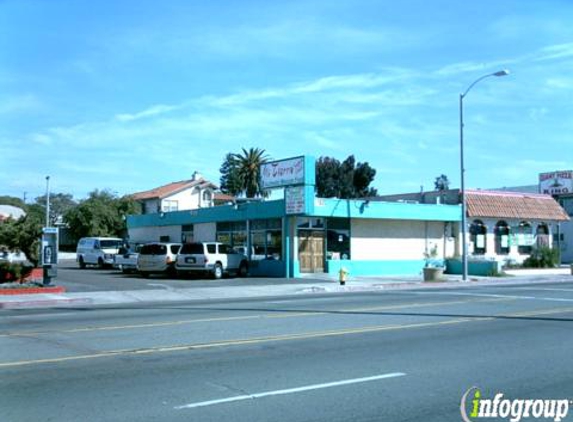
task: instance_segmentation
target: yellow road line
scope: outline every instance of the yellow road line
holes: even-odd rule
[[[23,331],[4,334],[0,334],[0,338],[5,337],[18,337],[35,336],[49,334],[69,334],[90,332],[97,331],[107,331],[137,329],[165,327],[198,323],[234,321],[258,319],[274,319],[293,318],[309,316],[317,316],[342,313],[367,312],[406,309],[455,305],[471,303],[477,303],[507,301],[511,301],[516,300],[513,298],[490,298],[486,299],[471,299],[443,302],[433,302],[427,303],[421,302],[417,302],[398,305],[389,305],[373,307],[355,308],[348,308],[326,311],[308,312],[310,311],[294,312],[280,312],[279,314],[267,315],[262,314],[232,317],[225,317],[198,319],[182,320],[141,324],[114,326],[84,327],[60,330],[34,331]]]
[[[549,309],[527,312],[503,314],[498,316],[454,319],[436,322],[431,322],[391,325],[381,325],[335,330],[312,332],[240,339],[223,340],[214,342],[167,346],[159,346],[146,348],[105,351],[92,354],[61,357],[0,363],[0,368],[6,368],[51,363],[58,363],[118,356],[141,355],[195,350],[244,345],[260,344],[264,343],[310,339],[389,331],[420,328],[437,327],[472,322],[493,321],[500,317],[522,317],[573,312],[573,308],[562,308],[558,309]]]
[[[455,324],[470,321],[467,319],[457,319],[445,321],[399,325],[388,325],[364,327],[349,329],[283,335],[242,339],[236,339],[219,341],[215,342],[168,346],[161,346],[146,348],[105,351],[92,354],[61,357],[10,362],[4,362],[0,363],[0,368],[25,366],[30,365],[50,363],[56,363],[119,356],[138,355],[208,349],[212,348],[275,342],[347,335],[414,328],[433,327],[438,326]]]

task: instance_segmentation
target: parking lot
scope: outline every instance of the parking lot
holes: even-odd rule
[[[255,285],[292,283],[297,281],[281,278],[254,278],[250,277],[240,278],[232,276],[216,280],[210,278],[206,275],[193,277],[179,278],[171,278],[161,274],[153,275],[148,278],[143,278],[136,273],[132,274],[124,274],[118,270],[110,268],[98,269],[94,267],[89,267],[85,269],[80,269],[74,260],[60,261],[58,268],[58,276],[53,280],[52,284],[65,287],[68,292],[113,291],[140,290],[220,286]]]

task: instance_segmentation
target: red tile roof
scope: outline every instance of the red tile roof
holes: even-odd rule
[[[187,180],[175,182],[146,191],[135,193],[130,196],[134,199],[139,200],[153,199],[157,198],[162,199],[186,189],[198,186],[205,187],[217,188],[217,186],[212,183],[201,178],[197,180]]]
[[[525,220],[532,219],[536,220],[565,221],[570,220],[567,214],[554,198],[548,195],[511,192],[489,191],[481,191],[467,190],[466,195],[467,213],[468,217],[481,217],[513,219],[521,219]]]
[[[235,200],[235,198],[234,196],[218,192],[214,194],[214,200],[224,202],[231,202]]]

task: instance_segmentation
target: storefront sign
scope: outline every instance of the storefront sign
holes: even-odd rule
[[[573,193],[573,171],[558,171],[554,172],[544,173],[539,174],[539,192],[543,194],[555,195]]]
[[[292,214],[303,214],[305,211],[305,190],[303,186],[299,186],[295,187],[290,187],[285,190],[285,211],[287,215]]]
[[[305,180],[304,163],[304,156],[295,158],[267,163],[262,165],[260,170],[261,178],[261,187],[264,189],[304,184]]]

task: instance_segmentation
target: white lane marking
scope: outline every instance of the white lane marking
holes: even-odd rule
[[[166,290],[172,290],[174,289],[170,286],[164,285],[165,284],[151,283],[147,283],[147,285],[153,287],[153,286],[158,287],[160,287]]]
[[[536,300],[558,302],[573,302],[573,298],[557,298],[543,297],[529,296],[507,295],[496,294],[476,293],[449,292],[415,292],[415,294],[424,295],[439,295],[462,296],[483,297],[502,298],[513,299],[532,300]]]
[[[567,292],[573,292],[573,289],[569,289],[549,288],[543,288],[525,287],[518,287],[513,289],[518,290],[531,290],[548,291]]]
[[[362,383],[405,376],[407,374],[398,372],[362,378],[352,379],[333,382],[306,386],[288,389],[278,390],[239,396],[207,401],[193,403],[175,407],[174,409],[178,410],[203,407],[227,403],[262,398],[272,396],[291,394],[327,388],[331,388],[336,387],[353,384]]]
[[[67,313],[55,313],[44,312],[40,313],[31,314],[23,315],[11,315],[3,317],[5,319],[38,319],[43,322],[48,317],[56,317],[73,316],[77,316],[77,313],[65,312]]]

